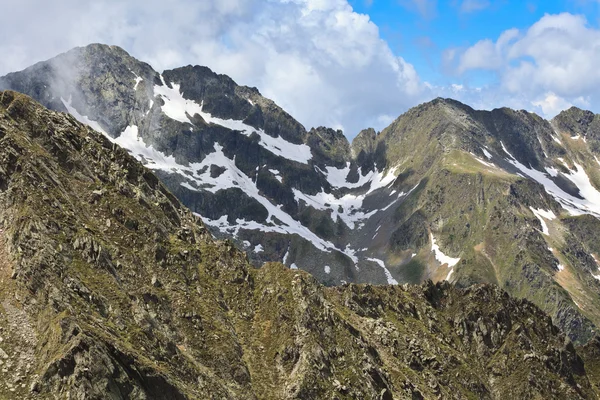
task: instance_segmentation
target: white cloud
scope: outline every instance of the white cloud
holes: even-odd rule
[[[554,15],[546,15],[526,30],[511,29],[504,32],[494,41],[488,39],[482,40],[467,49],[451,49],[453,56],[446,59],[447,63],[454,64],[456,73],[464,74],[472,70],[491,70],[497,75],[498,85],[488,89],[485,94],[510,101],[514,95],[519,103],[530,103],[525,108],[541,112],[545,116],[552,116],[563,109],[575,104],[582,106],[594,104],[593,98],[600,85],[600,42],[600,30],[589,26],[585,17],[565,13]]]
[[[464,50],[460,56],[460,60],[458,70],[461,73],[471,69],[495,69],[501,67],[506,58],[506,52],[509,51],[511,43],[520,35],[518,29],[509,29],[501,34],[495,43],[488,39],[481,40],[474,45]]]
[[[548,116],[554,116],[566,109],[572,107],[572,104],[560,97],[551,92],[549,92],[544,95],[540,99],[532,101],[533,105],[541,108],[543,113]]]
[[[347,135],[352,137],[365,127],[366,122],[387,120],[386,116],[399,114],[422,99],[424,87],[412,65],[393,54],[386,42],[381,39],[378,28],[367,16],[355,13],[346,0],[176,0],[167,2],[158,0],[106,0],[101,3],[77,0],[64,0],[54,5],[41,0],[9,0],[4,7],[12,12],[0,14],[0,36],[4,38],[0,45],[0,74],[24,68],[37,61],[52,57],[75,46],[96,42],[119,45],[141,60],[146,61],[159,70],[191,64],[207,65],[218,73],[228,74],[239,83],[258,87],[264,95],[273,99],[309,128],[318,125],[344,127]],[[414,0],[418,10],[429,10],[433,3],[429,0]]]

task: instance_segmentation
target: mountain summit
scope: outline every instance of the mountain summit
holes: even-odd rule
[[[578,344],[590,341],[600,321],[600,273],[599,264],[600,200],[599,137],[595,114],[572,108],[549,122],[532,113],[507,109],[480,112],[451,99],[436,99],[407,111],[380,133],[366,128],[350,144],[341,132],[323,127],[308,130],[256,89],[242,86],[201,66],[189,66],[159,73],[115,46],[89,45],[0,78],[0,87],[26,93],[52,110],[65,111],[105,135],[114,146],[122,146],[154,173],[176,198],[202,218],[208,229],[219,238],[228,238],[244,249],[256,267],[267,261],[281,261],[289,268],[306,270],[327,286],[351,282],[385,284],[450,281],[462,288],[481,283],[494,283],[515,297],[526,298],[544,310]]]
[[[250,267],[245,254],[228,241],[215,241],[199,219],[177,200],[151,171],[106,137],[68,115],[48,110],[23,94],[0,91],[0,337],[0,398],[30,399],[70,398],[149,399],[416,398],[548,398],[583,399],[595,397],[599,341],[577,349],[541,310],[526,300],[514,300],[496,286],[478,285],[462,290],[446,282],[416,286],[351,284],[326,289],[306,272],[291,270],[275,262],[258,269]]]

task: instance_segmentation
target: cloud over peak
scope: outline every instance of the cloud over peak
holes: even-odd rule
[[[23,31],[14,25],[14,16],[4,13],[0,18],[0,33],[12,39],[0,45],[0,52],[13,54],[0,60],[0,74],[23,68],[36,61],[36,57],[47,58],[75,46],[96,42],[119,45],[159,70],[190,64],[206,65],[220,73],[228,74],[239,83],[258,87],[265,95],[273,99],[309,128],[321,124],[343,129],[348,136],[353,136],[370,124],[377,124],[383,115],[397,115],[421,99],[423,87],[413,66],[393,53],[368,15],[356,13],[346,0],[210,0],[199,2],[188,0],[161,1],[157,0],[105,1],[101,6],[75,0],[65,0],[57,13],[51,10],[57,8],[41,2],[18,2],[11,0],[19,12],[27,15],[28,24],[46,33],[26,32],[19,39],[8,33],[12,30]],[[51,18],[40,12],[39,7],[47,8]]]
[[[585,103],[584,98],[595,94],[600,83],[600,71],[597,67],[600,62],[600,30],[589,26],[585,17],[568,13],[551,15],[547,14],[526,30],[510,29],[504,31],[496,40],[484,39],[465,49],[450,49],[446,52],[447,62],[453,64],[455,72],[462,76],[476,70],[487,70],[495,73],[498,80],[497,93],[502,93],[507,96],[516,95],[529,99],[530,106],[549,118],[574,103]]]

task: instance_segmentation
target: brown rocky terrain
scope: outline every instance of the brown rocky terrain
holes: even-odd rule
[[[495,286],[478,285],[463,290],[446,283],[396,286],[350,285],[327,288],[305,272],[290,270],[274,262],[256,270],[230,241],[215,241],[200,221],[177,200],[153,174],[122,149],[68,115],[47,110],[26,96],[7,90],[0,93],[0,381],[0,398],[71,399],[271,399],[294,398],[417,399],[596,398],[598,386],[596,341],[578,351],[541,310],[526,300],[516,300]]]

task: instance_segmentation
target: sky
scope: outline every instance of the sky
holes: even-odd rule
[[[271,98],[309,129],[314,126],[325,126],[341,129],[351,139],[362,129],[372,127],[381,130],[409,108],[437,97],[452,97],[480,110],[504,107],[529,110],[549,119],[572,105],[600,113],[600,0],[175,0],[55,0],[1,0],[0,20],[0,75],[21,69],[75,47],[97,42],[118,45],[140,60],[148,62],[158,71],[190,64],[206,65],[217,72],[229,75],[240,84],[257,87],[264,96]]]

